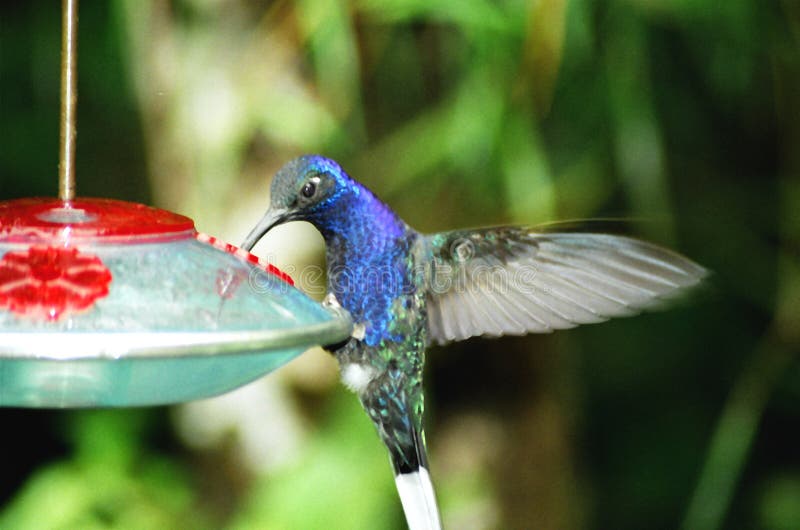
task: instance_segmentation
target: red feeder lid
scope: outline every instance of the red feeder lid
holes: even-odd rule
[[[151,207],[141,204],[109,199],[82,198],[69,201],[51,198],[27,198],[0,202],[0,242],[29,242],[36,240],[99,238],[156,238],[187,237],[194,234],[194,223],[190,218],[164,210]]]
[[[138,244],[163,244],[165,253],[178,252],[182,248],[170,244],[196,238],[200,242],[232,255],[282,279],[291,285],[292,279],[272,265],[245,251],[206,235],[197,233],[191,219],[171,212],[134,203],[105,199],[78,199],[69,201],[47,198],[27,198],[0,202],[0,310],[9,309],[16,314],[38,319],[55,321],[72,314],[83,312],[93,307],[95,302],[109,295],[111,283],[119,283],[97,255],[99,247],[106,245],[124,245],[132,249]],[[241,281],[240,277],[223,275],[218,286],[221,298],[230,298]],[[139,270],[137,265],[122,270]],[[133,253],[131,259],[137,259]]]

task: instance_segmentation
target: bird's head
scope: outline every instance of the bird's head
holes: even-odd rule
[[[354,191],[354,184],[338,164],[332,160],[316,155],[305,155],[297,158],[289,162],[280,169],[273,179],[271,186],[271,197],[269,209],[247,237],[241,247],[249,251],[271,228],[289,221],[302,220],[312,222],[319,230],[326,217],[326,213],[334,209],[338,200],[349,191]]]

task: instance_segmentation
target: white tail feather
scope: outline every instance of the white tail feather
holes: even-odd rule
[[[409,530],[441,530],[441,524],[432,483],[428,472],[424,467],[420,467],[416,472],[395,475],[396,484],[404,511]]]

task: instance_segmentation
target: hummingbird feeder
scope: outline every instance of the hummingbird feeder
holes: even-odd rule
[[[29,198],[0,202],[0,406],[47,407],[132,406],[175,403],[217,395],[233,389],[274,370],[314,345],[339,342],[350,335],[351,323],[344,311],[325,308],[292,286],[291,278],[253,255],[196,231],[191,218],[139,204],[107,199],[75,198],[74,158],[75,140],[77,0],[65,0],[62,30],[61,144],[58,198]]]

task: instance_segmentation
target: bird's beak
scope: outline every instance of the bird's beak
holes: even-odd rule
[[[248,235],[240,247],[249,252],[256,244],[271,228],[284,222],[289,218],[288,210],[281,208],[270,208],[261,219],[256,226]]]

